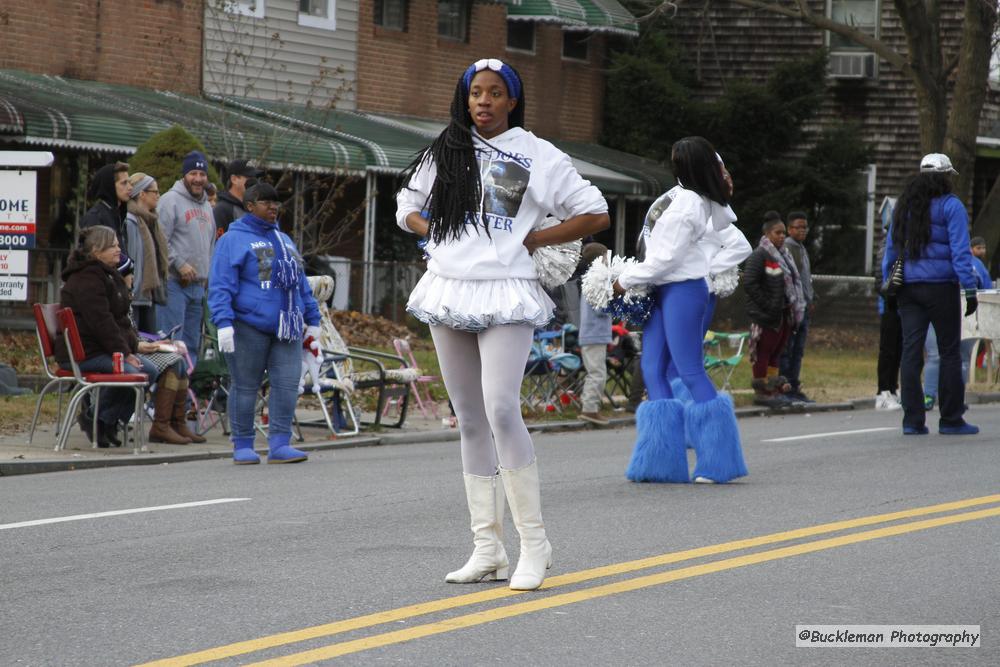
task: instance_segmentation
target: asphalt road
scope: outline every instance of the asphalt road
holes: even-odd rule
[[[161,664],[315,664],[319,663],[432,665],[869,664],[873,665],[1000,664],[1000,580],[997,575],[1000,521],[1000,407],[974,405],[967,418],[984,428],[976,437],[901,437],[898,413],[863,411],[740,420],[750,477],[728,485],[635,485],[622,477],[635,432],[628,429],[537,435],[545,520],[555,549],[553,568],[542,592],[512,594],[503,584],[447,585],[442,576],[463,563],[471,548],[456,441],[313,453],[306,465],[237,467],[223,460],[12,477],[0,480],[0,665],[128,665],[169,658]],[[796,624],[980,625],[982,638],[978,648],[795,648]],[[508,516],[506,541],[513,560],[518,544]]]

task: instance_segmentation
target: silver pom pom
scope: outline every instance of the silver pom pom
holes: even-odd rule
[[[737,288],[739,281],[739,273],[737,267],[733,267],[718,274],[711,275],[709,278],[709,288],[710,292],[716,294],[718,297],[723,298],[730,296]]]
[[[582,279],[581,295],[594,309],[603,312],[607,311],[609,304],[614,297],[613,284],[618,277],[627,267],[636,263],[636,259],[617,256],[612,256],[610,250],[605,257],[594,260]],[[628,288],[622,299],[627,303],[632,303],[648,295],[649,288],[645,284]]]
[[[539,247],[531,254],[537,277],[543,287],[551,289],[563,285],[573,275],[580,261],[582,243],[579,239],[565,243]],[[555,218],[547,217],[539,224],[533,229],[544,229],[561,223]]]

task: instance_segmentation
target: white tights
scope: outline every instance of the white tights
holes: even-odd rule
[[[430,326],[437,353],[443,380],[456,414],[461,438],[461,453],[464,473],[490,477],[495,474],[498,462],[503,468],[512,469],[528,466],[534,459],[534,448],[521,414],[520,388],[533,337],[532,326],[507,325],[493,327],[478,333],[465,332],[442,326]]]

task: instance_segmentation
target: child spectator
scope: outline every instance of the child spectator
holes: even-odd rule
[[[607,426],[611,423],[600,414],[605,385],[607,381],[607,347],[612,341],[612,316],[597,312],[585,299],[580,299],[580,319],[579,342],[581,349],[581,355],[586,372],[582,395],[582,411],[579,416],[582,420],[598,426]],[[602,243],[588,243],[583,247],[581,261],[577,273],[583,273],[594,260],[607,254],[608,250]]]

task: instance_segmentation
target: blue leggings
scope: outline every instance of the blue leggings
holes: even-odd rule
[[[709,302],[708,286],[703,278],[661,285],[655,291],[655,301],[650,318],[643,330],[641,368],[650,401],[674,398],[669,382],[671,363],[676,369],[676,373],[698,404],[716,398],[716,389],[704,369],[703,356],[704,329]]]

